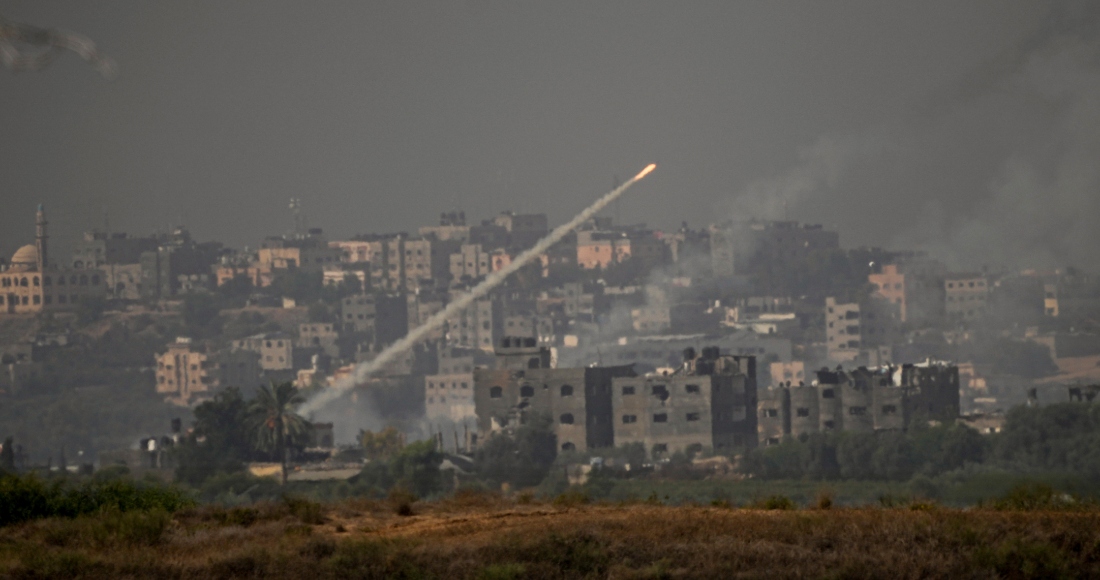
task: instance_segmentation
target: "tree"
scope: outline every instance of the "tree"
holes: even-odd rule
[[[546,477],[556,457],[557,449],[556,438],[552,429],[552,420],[547,416],[536,416],[528,419],[527,423],[516,430],[515,436],[501,435],[494,436],[480,446],[475,456],[475,467],[482,477],[496,484],[508,482],[517,487],[535,486]]]
[[[177,461],[176,478],[193,485],[199,485],[209,478],[219,473],[231,473],[243,471],[243,463],[252,457],[252,448],[246,428],[248,406],[237,388],[229,388],[217,394],[212,400],[201,403],[194,410],[195,419],[193,431],[175,450]]]
[[[359,442],[365,453],[366,457],[372,461],[388,460],[401,452],[404,447],[404,438],[400,431],[392,425],[376,433],[361,430],[359,434]]]
[[[986,456],[988,444],[986,440],[978,431],[963,425],[954,425],[947,429],[942,444],[933,458],[931,468],[935,472],[943,472],[961,468],[967,463],[982,463]]]
[[[390,463],[390,470],[392,478],[396,485],[406,488],[421,498],[443,490],[443,480],[439,468],[444,456],[437,448],[434,440],[425,440],[413,443],[405,447]]]
[[[254,436],[256,447],[262,451],[274,453],[280,459],[282,470],[282,483],[286,483],[290,446],[305,441],[312,427],[306,420],[295,412],[295,408],[305,400],[291,382],[274,383],[270,387],[262,386],[249,406],[249,425]]]

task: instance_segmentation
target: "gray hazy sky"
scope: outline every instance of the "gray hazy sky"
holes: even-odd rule
[[[668,229],[754,215],[817,222],[841,229],[843,244],[926,248],[961,266],[1008,263],[1042,266],[1097,266],[1100,143],[1100,66],[1087,3],[1053,4],[1029,0],[885,2],[533,2],[477,0],[446,2],[133,1],[59,2],[0,0],[0,12],[10,19],[85,33],[119,64],[118,80],[108,82],[72,54],[40,73],[0,74],[0,254],[32,241],[34,204],[46,203],[59,252],[109,213],[112,230],[142,234],[184,222],[199,239],[218,239],[238,248],[290,229],[287,198],[301,197],[311,226],[321,226],[334,238],[361,232],[407,230],[436,221],[440,211],[459,207],[477,220],[504,209],[547,212],[554,223],[564,221],[611,187],[614,176],[628,177],[653,160],[660,168],[608,213]]]

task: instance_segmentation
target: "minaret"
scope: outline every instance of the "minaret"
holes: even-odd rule
[[[38,255],[38,261],[37,266],[39,272],[44,272],[48,264],[47,243],[47,222],[45,218],[44,207],[39,203],[36,216],[36,244]]]

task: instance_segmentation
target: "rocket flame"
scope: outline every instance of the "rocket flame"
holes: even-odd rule
[[[649,164],[636,176],[605,195],[564,224],[560,225],[533,246],[521,253],[502,269],[491,273],[486,278],[467,293],[450,302],[444,309],[434,314],[420,326],[409,332],[406,336],[382,350],[375,359],[358,365],[352,373],[305,403],[298,411],[304,415],[319,410],[371,376],[408,350],[434,330],[442,326],[451,318],[466,309],[476,300],[486,295],[494,288],[504,282],[507,277],[537,259],[553,245],[593,216],[621,195],[632,185],[655,169],[656,164]]]

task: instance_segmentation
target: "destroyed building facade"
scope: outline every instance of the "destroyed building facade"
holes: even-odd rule
[[[886,430],[905,430],[917,422],[928,421],[953,422],[960,414],[960,387],[958,366],[938,361],[927,361],[923,363],[870,368],[860,367],[851,371],[822,369],[816,372],[817,379],[813,384],[782,382],[761,391],[757,413],[759,422],[758,437],[761,445],[775,445],[787,437],[804,440],[811,434],[842,431],[867,432]]]

